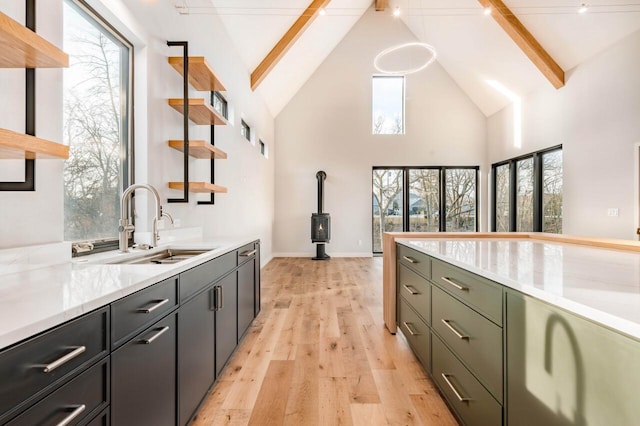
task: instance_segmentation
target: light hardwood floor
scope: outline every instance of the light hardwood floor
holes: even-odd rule
[[[401,334],[392,335],[385,329],[382,312],[382,258],[335,258],[328,261],[314,261],[304,258],[276,258],[262,270],[262,309],[219,379],[202,405],[194,421],[194,425],[430,425],[458,425]]]

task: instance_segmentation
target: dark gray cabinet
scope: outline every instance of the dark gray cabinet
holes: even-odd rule
[[[0,424],[2,424],[32,405],[82,371],[109,353],[109,307],[105,307],[88,314],[0,352]]]
[[[254,289],[255,277],[255,253],[250,259],[241,265],[237,272],[238,304],[238,317],[237,336],[239,341],[242,338],[254,318],[255,310],[255,293]]]
[[[178,386],[179,392],[178,415],[178,424],[183,425],[187,423],[197,408],[215,379],[215,310],[214,289],[212,286],[188,302],[182,305],[178,313]]]
[[[215,315],[215,351],[216,377],[220,374],[227,361],[237,346],[237,314],[238,310],[237,305],[237,279],[235,273],[231,273],[216,283],[214,287]]]
[[[112,353],[112,385],[111,420],[114,425],[123,426],[131,425],[140,426],[147,425],[151,426],[174,425],[176,421],[176,325],[175,314],[170,314],[141,333]]]

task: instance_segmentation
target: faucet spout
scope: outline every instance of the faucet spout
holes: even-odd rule
[[[150,192],[154,198],[155,202],[155,214],[152,226],[153,242],[153,246],[157,246],[159,237],[158,235],[157,222],[160,217],[162,208],[161,208],[159,192],[152,186],[148,184],[132,184],[123,191],[121,198],[121,213],[119,223],[119,251],[124,253],[128,252],[128,240],[129,234],[135,230],[134,225],[129,223],[128,210],[128,203],[136,189],[144,189]]]

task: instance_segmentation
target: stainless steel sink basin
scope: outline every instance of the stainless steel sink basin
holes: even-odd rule
[[[211,250],[179,249],[167,249],[162,251],[146,255],[141,257],[129,258],[117,261],[109,262],[111,264],[174,264],[207,252]]]

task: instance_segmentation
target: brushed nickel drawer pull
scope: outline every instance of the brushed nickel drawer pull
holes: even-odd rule
[[[442,319],[441,322],[451,330],[459,339],[467,340],[471,337],[469,336],[461,334],[458,330],[457,330],[450,324],[450,320]]]
[[[415,336],[420,335],[419,333],[413,330],[412,331],[411,325],[412,324],[405,321],[404,320],[403,324],[409,332],[412,335],[410,336]]]
[[[463,397],[448,378],[449,374],[441,373],[441,375],[447,384],[454,393],[460,402],[464,402],[469,401],[472,399],[470,398]]]
[[[442,278],[440,279],[461,291],[467,291],[470,289],[467,287],[465,287],[458,284],[454,282],[449,278],[445,277],[440,277]]]
[[[63,356],[49,364],[44,367],[43,372],[46,373],[52,372],[54,370],[70,361],[86,351],[86,346],[80,346],[78,347],[72,347],[73,351]]]
[[[150,313],[167,303],[169,302],[169,299],[164,299],[155,303],[155,304],[148,308],[140,308],[136,310],[136,312],[141,313]]]
[[[257,251],[255,248],[254,250],[248,251],[239,254],[241,255],[239,256],[248,257],[255,255]]]
[[[68,407],[70,408],[74,408],[72,412],[66,417],[55,426],[66,426],[68,425],[82,413],[86,410],[86,405],[82,404],[83,405]]]
[[[158,338],[167,331],[168,331],[170,327],[168,326],[164,326],[166,327],[163,327],[155,334],[151,337],[147,339],[142,339],[141,342],[145,344],[150,344]]]
[[[409,262],[413,264],[416,264],[420,262],[411,257],[407,256],[403,256],[403,260],[404,259]]]
[[[416,295],[421,294],[415,290],[412,286],[407,285],[403,285],[403,288],[407,290],[411,295]]]

